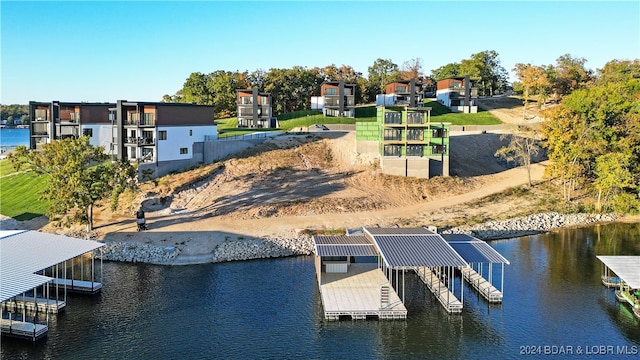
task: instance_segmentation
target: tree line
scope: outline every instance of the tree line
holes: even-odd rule
[[[216,119],[236,116],[236,89],[257,87],[262,91],[271,93],[274,114],[280,114],[310,108],[310,97],[319,95],[320,85],[326,81],[341,81],[356,85],[355,98],[357,104],[373,103],[377,94],[383,94],[386,85],[398,80],[416,79],[435,88],[435,82],[448,77],[469,75],[479,86],[479,90],[482,95],[490,95],[499,90],[504,90],[508,83],[508,72],[500,65],[499,54],[491,49],[473,55],[469,58],[432,70],[430,75],[426,75],[423,71],[421,58],[410,59],[399,65],[389,59],[378,58],[367,70],[367,76],[348,65],[338,66],[334,64],[323,67],[308,68],[301,66],[295,66],[291,68],[272,68],[266,71],[262,69],[251,71],[235,71],[217,70],[207,74],[196,72],[189,75],[182,87],[173,95],[165,94],[162,100],[166,102],[191,102],[215,106]]]
[[[582,190],[593,196],[596,211],[609,210],[621,213],[638,213],[640,209],[640,60],[612,60],[595,74],[584,69],[584,60],[564,56],[558,59],[558,64],[553,70],[547,67],[538,67],[528,64],[515,67],[524,70],[520,73],[523,86],[537,94],[554,93],[563,96],[560,104],[543,112],[546,120],[541,126],[544,145],[547,149],[550,162],[547,172],[551,178],[559,180],[562,186],[564,200],[571,201],[576,195],[576,190]]]
[[[0,105],[0,118],[3,120],[7,120],[8,124],[13,124],[15,120],[21,120],[23,124],[27,123],[29,119],[29,105],[9,104],[11,105]]]

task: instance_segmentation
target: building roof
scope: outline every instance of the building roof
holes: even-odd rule
[[[75,239],[70,237],[33,231],[0,231],[0,301],[4,301],[12,297],[30,290],[51,280],[51,278],[34,274],[34,273],[104,246],[104,244],[95,241]]]
[[[364,245],[366,244],[351,245],[341,244],[339,245],[316,245],[316,255],[321,257],[332,256],[377,256],[379,255],[375,248],[373,244]]]
[[[632,288],[635,289],[640,289],[640,256],[595,256],[600,260],[610,269]]]
[[[374,235],[370,233],[382,256],[387,266],[394,267],[438,266],[467,266],[468,264],[440,235],[431,233],[427,229],[423,229],[423,235],[414,234],[392,235]],[[369,231],[365,228],[365,232]]]
[[[317,256],[377,256],[378,254],[374,246],[369,239],[364,236],[329,236],[319,235],[312,238]]]
[[[425,228],[367,228],[366,230],[372,235],[431,235],[435,233]]]
[[[472,263],[498,263],[509,264],[509,261],[500,254],[488,244],[486,242],[469,235],[463,234],[443,234],[442,236],[461,257],[466,261]]]

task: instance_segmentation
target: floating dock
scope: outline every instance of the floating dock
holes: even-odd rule
[[[486,243],[469,235],[456,235],[447,240],[435,232],[425,228],[363,228],[363,235],[345,236],[313,236],[317,277],[326,319],[335,320],[347,315],[354,319],[364,319],[371,315],[383,319],[405,319],[407,311],[404,306],[405,288],[405,273],[414,270],[448,313],[461,313],[463,309],[464,286],[455,287],[456,269],[471,269],[460,272],[462,277],[466,276],[467,281],[491,302],[502,302],[502,293],[491,284],[491,263],[499,262],[503,265],[510,263]],[[489,280],[485,279],[471,268],[473,263],[489,263]],[[371,257],[378,263],[371,263]]]
[[[35,341],[45,336],[48,331],[49,314],[61,312],[65,307],[67,290],[71,290],[94,293],[102,289],[102,284],[94,281],[94,257],[91,255],[91,266],[86,268],[92,281],[76,280],[61,280],[56,278],[67,278],[67,268],[71,268],[71,278],[74,278],[74,258],[80,258],[80,276],[84,275],[83,254],[90,254],[105,245],[99,242],[78,239],[52,234],[20,230],[18,231],[0,231],[0,319],[1,335],[6,336],[17,337]],[[52,285],[55,289],[55,299],[49,299],[49,290]],[[59,300],[60,290],[64,290],[64,301]],[[70,259],[71,266],[66,265]],[[37,292],[42,287],[42,293]],[[60,271],[65,275],[58,275]]]
[[[618,301],[629,304],[631,306],[634,316],[640,319],[640,256],[596,256],[603,264],[603,274],[601,278],[604,285],[608,287],[616,287],[615,294]],[[612,275],[612,271],[617,277]]]
[[[353,319],[357,320],[369,317],[376,317],[380,319],[406,319],[407,310],[397,294],[393,289],[381,270],[374,264],[354,263],[349,265],[346,273],[324,273],[320,285],[320,289],[325,319],[330,320],[337,320],[342,316],[349,316]]]
[[[419,267],[414,269],[418,276],[427,286],[438,300],[443,306],[448,313],[461,313],[463,309],[463,305],[443,281],[441,281],[438,272],[428,267]]]

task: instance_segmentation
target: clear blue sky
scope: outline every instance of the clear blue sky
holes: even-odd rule
[[[192,71],[207,73],[217,70],[239,71],[300,66],[307,67],[348,64],[367,76],[367,68],[378,58],[389,58],[399,65],[412,58],[422,58],[425,73],[445,64],[469,58],[471,54],[486,50],[496,50],[503,66],[510,71],[517,62],[540,65],[553,64],[558,57],[566,53],[587,59],[587,67],[596,70],[612,59],[640,59],[640,2],[512,1],[436,2],[432,1],[392,2],[243,2],[200,1],[196,2],[102,2],[86,1],[64,2],[13,2],[4,0],[0,2],[1,24],[1,83],[0,104],[25,103],[31,100],[44,101],[113,101],[120,99],[143,101],[160,101],[164,94],[175,94]]]

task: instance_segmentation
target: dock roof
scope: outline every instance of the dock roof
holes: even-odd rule
[[[635,289],[640,289],[640,256],[595,256],[600,260],[610,269],[632,288]]]
[[[75,239],[70,237],[33,231],[0,231],[0,301],[4,301],[52,280],[51,278],[34,274],[37,272],[47,268],[104,246],[104,244],[95,241]]]
[[[367,229],[363,229],[373,240],[379,250],[381,255],[387,266],[394,267],[440,266],[467,266],[468,264],[441,236],[423,228],[391,229]],[[397,231],[401,230],[403,233],[392,235],[376,235],[376,233],[389,233],[391,230]]]
[[[320,235],[316,236],[313,236],[313,241],[316,255],[324,257],[329,256],[377,256],[379,255],[374,246],[369,239],[364,236],[327,236]]]
[[[464,234],[443,234],[441,235],[458,254],[466,261],[472,263],[500,263],[509,264],[509,261],[505,258],[489,245],[485,242],[470,235]]]

